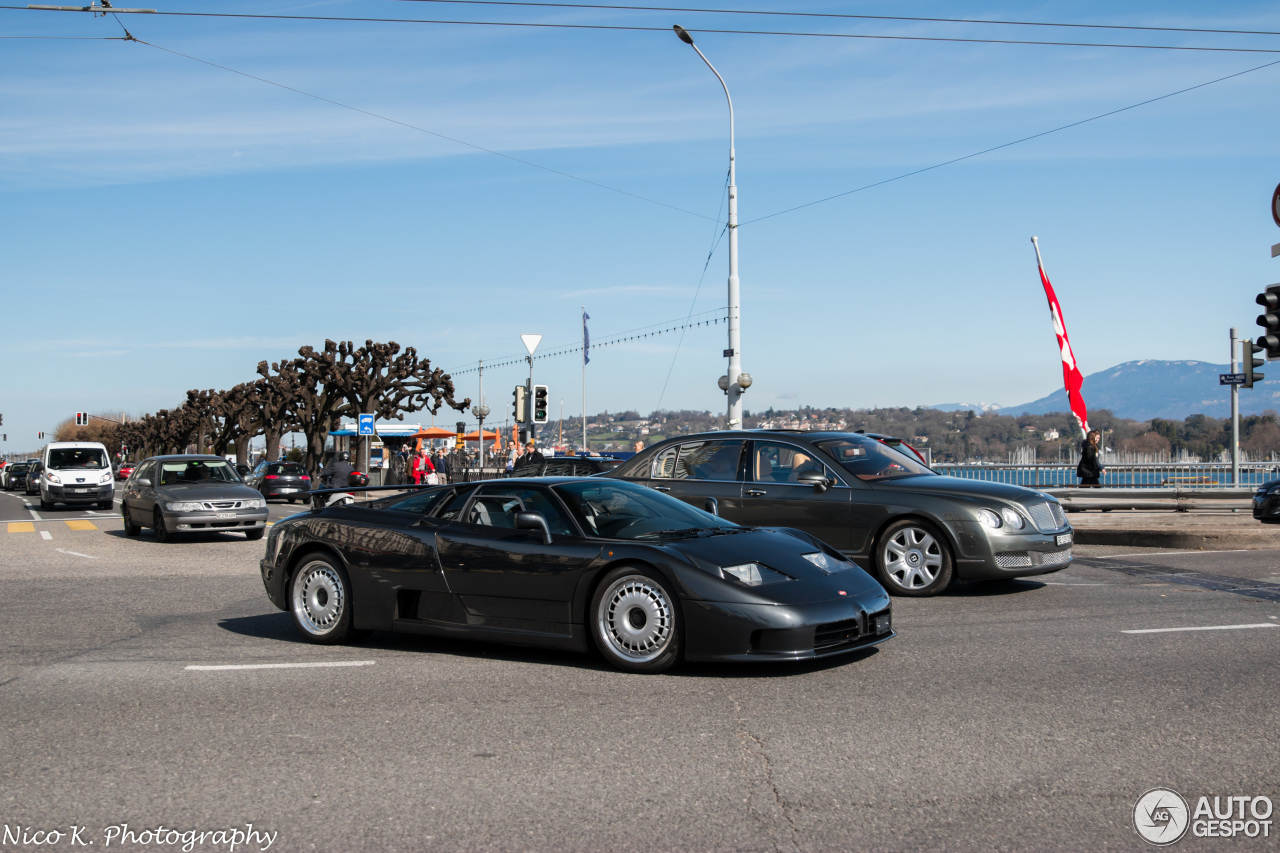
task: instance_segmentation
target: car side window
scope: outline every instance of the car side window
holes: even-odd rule
[[[684,479],[718,481],[731,481],[739,479],[740,458],[744,443],[742,440],[692,442],[682,444],[670,475],[674,479]]]
[[[778,442],[755,441],[751,459],[754,481],[764,483],[797,483],[801,474],[807,471],[820,471],[829,479],[834,475],[827,466],[815,458],[813,452],[797,446]]]
[[[421,492],[413,494],[408,497],[384,504],[383,507],[402,512],[424,514],[429,512],[453,492],[446,489]]]
[[[657,454],[653,459],[653,465],[650,476],[654,478],[675,478],[676,461],[679,455],[680,445],[676,444],[669,447]]]
[[[566,476],[575,474],[573,461],[556,459],[547,462],[544,472],[544,476]]]
[[[436,517],[442,520],[447,521],[458,520],[461,513],[471,496],[473,489],[462,488],[458,490],[448,502],[436,513]]]
[[[545,490],[533,488],[513,488],[496,486],[482,488],[467,513],[466,522],[487,526],[515,528],[515,513],[523,511],[540,512],[546,520],[550,531],[554,535],[577,535],[564,513]]]
[[[151,479],[153,483],[155,482],[153,476],[156,465],[154,462],[147,462],[139,468],[135,470],[134,476],[139,479],[146,478]]]

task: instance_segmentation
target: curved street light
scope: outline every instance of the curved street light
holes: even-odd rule
[[[732,100],[724,79],[695,44],[689,32],[679,25],[674,25],[673,30],[679,39],[693,48],[722,85],[729,105],[730,137],[728,202],[729,260],[728,295],[728,387],[726,391],[728,398],[727,427],[732,428],[742,427],[742,394],[750,383],[750,378],[744,384],[741,378],[740,307],[739,279],[737,268],[738,254],[737,231],[738,226],[734,134],[734,118]]]

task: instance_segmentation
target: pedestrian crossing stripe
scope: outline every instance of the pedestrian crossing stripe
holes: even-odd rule
[[[8,525],[7,532],[12,533],[35,533],[34,522],[9,522]]]
[[[87,520],[68,520],[64,522],[71,530],[98,530],[97,526],[92,522]]]

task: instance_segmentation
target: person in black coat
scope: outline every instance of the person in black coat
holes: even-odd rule
[[[1098,454],[1101,437],[1100,432],[1096,430],[1090,430],[1087,434],[1082,444],[1081,451],[1081,457],[1077,467],[1077,475],[1080,479],[1080,486],[1100,486],[1100,478],[1105,471],[1100,462]]]

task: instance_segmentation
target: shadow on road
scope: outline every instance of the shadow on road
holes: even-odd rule
[[[1045,588],[1046,584],[1040,581],[1025,578],[987,581],[977,581],[958,584],[946,593],[950,597],[981,597],[1011,595]]]
[[[506,661],[525,664],[563,667],[630,675],[609,665],[594,651],[583,653],[409,634],[400,634],[377,631],[359,642],[347,644],[348,648],[394,652],[447,654],[456,657]],[[682,663],[667,673],[667,677],[727,679],[793,677],[827,670],[863,660],[878,653],[878,648],[873,647],[830,658],[793,662],[701,663]],[[311,646],[299,634],[287,612],[221,619],[218,623],[219,627],[232,633],[300,646]]]

